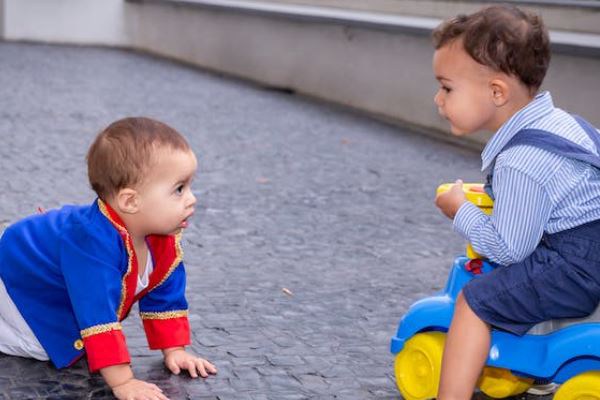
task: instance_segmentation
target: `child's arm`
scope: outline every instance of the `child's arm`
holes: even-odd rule
[[[174,347],[170,348],[164,349],[162,351],[167,368],[176,375],[180,373],[181,369],[184,369],[188,371],[192,378],[198,377],[198,372],[201,377],[205,378],[210,374],[216,374],[217,370],[213,364],[202,358],[196,356],[185,351],[184,347]]]
[[[185,351],[185,346],[189,345],[191,341],[190,329],[187,310],[188,306],[185,296],[185,268],[182,261],[172,272],[165,281],[140,299],[139,307],[150,349],[160,349],[163,353],[165,364],[174,374],[180,373],[181,369],[186,369],[193,378],[198,377],[198,371],[203,378],[216,372],[216,368],[209,362]]]
[[[501,265],[509,265],[521,261],[535,250],[539,243],[543,234],[545,226],[550,217],[553,206],[552,200],[543,186],[530,176],[514,168],[495,168],[493,182],[495,198],[492,216],[487,216],[476,206],[469,202],[463,203],[456,213],[454,220],[454,229],[469,241],[477,252]]]
[[[130,356],[116,311],[121,301],[122,287],[122,274],[114,260],[119,260],[120,254],[114,254],[113,246],[105,246],[103,242],[96,240],[88,235],[81,227],[75,226],[70,234],[63,237],[61,241],[61,268],[71,302],[71,306],[81,330],[80,335],[84,345],[90,371],[94,372],[99,371],[118,399],[167,399],[156,385],[135,379],[129,364]]]
[[[168,400],[159,387],[150,383],[135,379],[131,367],[127,364],[120,364],[102,368],[100,372],[106,382],[111,388],[116,398],[120,400],[131,400],[153,398],[153,399]]]

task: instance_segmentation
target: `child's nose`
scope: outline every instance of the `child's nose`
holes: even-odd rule
[[[188,207],[194,207],[196,205],[197,201],[197,199],[193,192],[190,191],[190,196],[188,202]]]
[[[434,103],[437,105],[435,106],[441,107],[442,105],[442,95],[441,90],[438,90],[434,96]]]

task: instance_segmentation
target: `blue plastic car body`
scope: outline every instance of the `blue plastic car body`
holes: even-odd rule
[[[514,375],[561,383],[584,371],[600,370],[600,322],[584,322],[574,324],[543,335],[531,334],[520,336],[497,330],[492,331],[490,350],[486,365],[510,370]],[[466,266],[470,259],[466,257],[457,257],[450,272],[446,287],[440,293],[415,302],[401,320],[396,335],[391,341],[391,353],[396,354],[402,350],[406,341],[418,333],[430,331],[448,331],[453,314],[456,297],[464,285],[472,279],[477,279],[477,274],[470,272]],[[493,268],[489,262],[477,260],[481,263],[481,270],[483,274],[491,272]]]

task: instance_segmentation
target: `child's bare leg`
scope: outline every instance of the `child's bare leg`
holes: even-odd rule
[[[460,292],[456,302],[454,315],[446,341],[443,357],[440,386],[437,400],[467,400],[472,398],[474,389],[488,355],[490,343],[490,327],[474,313]]]

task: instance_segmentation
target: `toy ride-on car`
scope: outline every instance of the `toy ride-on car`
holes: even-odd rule
[[[554,400],[600,400],[600,307],[591,315],[582,319],[548,321],[537,325],[522,337],[499,330],[492,330],[490,349],[484,370],[478,382],[478,389],[492,398],[503,398],[520,394],[528,390],[532,384],[553,382],[561,385],[554,396]],[[472,279],[492,271],[494,267],[467,245],[466,255],[457,257],[450,271],[445,288],[439,293],[415,302],[401,319],[396,334],[391,341],[391,351],[395,356],[394,370],[397,385],[404,399],[409,400],[431,399],[437,396],[445,337],[451,323],[456,298],[464,285]],[[486,213],[491,214],[493,202],[485,193],[481,184],[465,184],[464,188],[468,200],[472,201]],[[450,183],[438,187],[438,192],[448,190]]]

